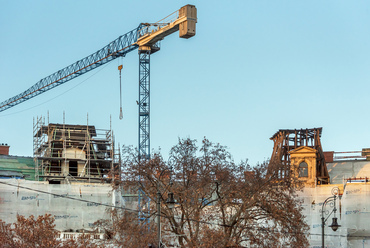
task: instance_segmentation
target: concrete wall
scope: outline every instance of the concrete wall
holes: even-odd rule
[[[343,179],[348,178],[355,177],[357,178],[362,177],[366,177],[370,178],[370,161],[366,161],[362,160],[363,161],[352,160],[354,161],[342,161],[330,163],[327,164],[328,171],[330,176],[330,180],[332,184],[343,184]]]
[[[332,196],[332,188],[337,187],[342,188],[342,197],[340,201],[337,201],[337,212],[338,224],[342,226],[335,232],[328,226],[332,223],[332,214],[328,219],[325,228],[325,247],[356,247],[354,248],[370,247],[370,182],[344,182],[343,178],[364,177],[370,177],[370,163],[367,161],[348,161],[346,162],[334,162],[328,164],[328,169],[332,184],[313,187],[306,187],[299,193],[304,209],[304,213],[307,222],[310,227],[310,247],[315,248],[321,247],[322,230],[321,225],[321,215],[320,211],[323,203],[328,197]],[[326,209],[329,214],[333,209],[331,205],[327,205]]]
[[[109,219],[110,217],[106,210],[112,209],[95,203],[101,203],[111,205],[122,206],[121,197],[116,193],[112,194],[112,190],[111,185],[107,184],[78,183],[64,184],[49,184],[46,182],[40,182],[12,179],[0,179],[0,181],[9,184],[24,187],[70,197],[82,200],[92,201],[86,202],[78,201],[52,195],[28,190],[23,188],[6,185],[0,183],[0,219],[8,223],[12,223],[16,221],[17,214],[28,216],[32,215],[37,216],[47,213],[52,214],[55,218],[56,229],[60,231],[71,230],[75,231],[80,229],[91,230],[94,222],[100,219]]]

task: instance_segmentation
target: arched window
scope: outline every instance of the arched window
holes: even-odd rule
[[[301,162],[299,165],[299,177],[308,177],[308,164],[305,162]]]

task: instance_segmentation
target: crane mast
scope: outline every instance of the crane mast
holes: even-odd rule
[[[150,158],[150,58],[151,50],[139,50],[139,99],[138,103],[139,107],[138,114],[139,121],[138,136],[138,143],[139,157],[144,157],[148,159]]]
[[[189,38],[195,35],[195,30],[197,19],[197,11],[195,5],[186,5],[168,16],[155,23],[142,23],[136,28],[121,36],[96,52],[46,77],[42,79],[25,91],[0,103],[0,112],[4,111],[45,92],[54,88],[109,62],[119,57],[125,57],[126,54],[136,49],[139,49],[139,99],[138,103],[139,115],[139,140],[138,144],[140,157],[150,158],[150,55],[159,51],[159,42],[167,36],[179,30],[179,38]]]
[[[197,21],[197,14],[195,6],[191,5],[186,5],[179,10],[173,13],[154,24],[144,24],[143,30],[145,30],[143,35],[139,36],[137,43],[139,47],[139,99],[138,103],[139,107],[139,127],[138,129],[139,157],[150,158],[150,58],[151,54],[157,52],[160,48],[158,43],[165,37],[179,30],[179,34],[180,38],[189,38],[195,35],[195,25]]]

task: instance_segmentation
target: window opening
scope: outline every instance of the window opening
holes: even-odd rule
[[[299,165],[299,177],[308,177],[308,164],[305,162],[301,162]]]

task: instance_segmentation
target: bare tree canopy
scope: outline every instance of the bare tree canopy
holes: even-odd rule
[[[204,138],[199,148],[196,140],[188,139],[181,139],[170,151],[168,161],[165,161],[160,153],[154,153],[150,160],[139,159],[136,150],[126,146],[123,152],[122,188],[133,187],[139,187],[150,201],[151,210],[144,210],[148,219],[157,215],[155,205],[157,197],[161,197],[162,241],[168,246],[174,242],[183,247],[308,247],[307,235],[308,227],[304,222],[304,217],[301,213],[302,209],[295,193],[297,188],[293,178],[280,179],[271,168],[267,174],[267,163],[252,167],[245,161],[235,163],[226,148],[219,144],[215,144]],[[174,210],[165,205],[169,193],[173,193],[176,202]]]
[[[8,248],[48,248],[52,247],[57,248],[97,248],[102,246],[94,244],[90,239],[90,235],[82,235],[76,239],[68,239],[62,242],[58,237],[59,232],[55,229],[54,218],[51,214],[44,214],[46,215],[41,215],[36,218],[32,215],[27,218],[20,215],[17,216],[17,222],[12,224],[7,224],[0,220],[0,241],[1,247]]]

